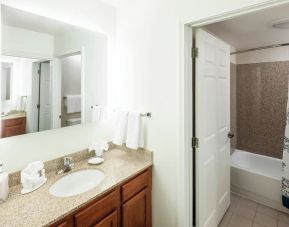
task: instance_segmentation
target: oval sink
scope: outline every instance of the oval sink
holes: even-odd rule
[[[104,178],[104,173],[98,170],[90,169],[88,170],[81,170],[70,174],[63,177],[57,181],[50,187],[49,191],[51,195],[58,197],[67,197],[77,195],[87,191],[99,185]]]

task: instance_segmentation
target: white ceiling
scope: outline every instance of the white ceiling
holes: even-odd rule
[[[273,22],[280,20],[280,19],[289,18],[289,4],[280,6],[245,15],[225,21],[205,26],[205,28],[234,47],[238,50],[252,48],[269,45],[285,43],[289,43],[289,29],[278,29],[272,27]]]
[[[76,27],[62,22],[41,16],[20,10],[10,7],[2,5],[1,12],[2,20],[2,24],[6,25],[13,26],[38,32],[45,33],[53,35],[55,35],[61,32],[71,29]]]

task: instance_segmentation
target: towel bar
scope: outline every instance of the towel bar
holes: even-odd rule
[[[146,112],[148,113],[141,113],[140,116],[143,117],[151,118],[152,117],[152,113],[150,112]],[[90,109],[93,109],[94,106],[98,106],[99,105],[95,105],[90,107],[92,108]],[[114,112],[117,110],[113,110]]]

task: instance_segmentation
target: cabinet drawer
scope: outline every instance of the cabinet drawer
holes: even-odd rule
[[[5,127],[17,126],[21,125],[21,126],[25,124],[25,118],[16,118],[14,119],[4,120],[3,123]]]
[[[150,178],[149,171],[146,171],[122,186],[122,202],[126,202],[127,200],[131,198],[143,189],[149,185]]]
[[[103,218],[109,214],[116,210],[119,203],[119,197],[117,191],[115,190],[106,196],[96,202],[75,215],[75,223],[77,227],[88,227],[92,226],[98,222]]]

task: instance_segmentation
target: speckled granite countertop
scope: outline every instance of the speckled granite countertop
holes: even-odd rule
[[[55,222],[84,205],[107,192],[116,186],[119,185],[129,178],[139,173],[152,165],[152,156],[151,152],[145,151],[123,151],[119,149],[112,149],[104,154],[105,161],[100,165],[94,166],[87,164],[87,159],[75,163],[75,167],[72,172],[83,169],[97,169],[103,171],[105,178],[98,186],[84,193],[75,196],[64,198],[58,198],[49,194],[49,189],[52,184],[64,175],[57,175],[53,172],[47,174],[48,182],[39,189],[29,194],[23,195],[20,194],[21,186],[17,185],[11,188],[8,200],[4,203],[0,204],[0,227],[32,227],[47,226]]]

